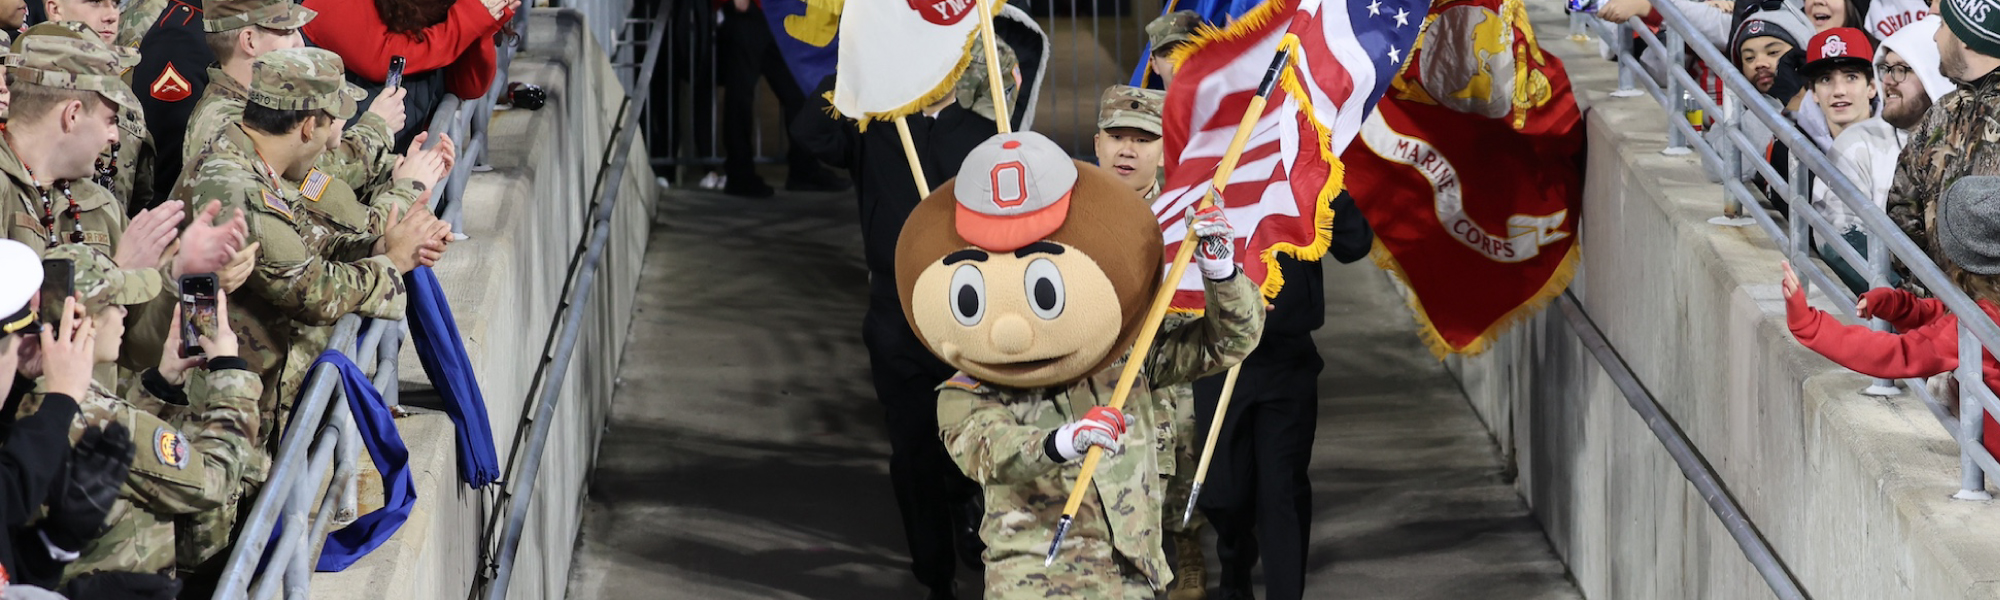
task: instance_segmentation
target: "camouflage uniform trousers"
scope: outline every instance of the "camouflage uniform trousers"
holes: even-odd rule
[[[1161,406],[1158,444],[1156,450],[1160,452],[1165,500],[1163,508],[1164,530],[1171,533],[1199,531],[1205,519],[1198,510],[1184,527],[1182,517],[1192,492],[1200,449],[1198,443],[1200,432],[1196,431],[1195,404],[1192,385],[1183,383],[1154,389],[1154,394]],[[1162,331],[1171,331],[1196,320],[1195,314],[1169,314],[1162,326]]]
[[[1152,600],[1156,595],[1144,575],[1102,539],[1077,539],[1075,544],[1066,542],[1063,551],[1054,564],[1044,567],[1042,556],[1017,554],[997,561],[990,560],[985,564],[986,600],[1068,598],[1118,600]]]
[[[1016,598],[1062,591],[1086,598],[1113,598],[1140,579],[1149,590],[1163,590],[1172,579],[1162,548],[1162,481],[1156,427],[1138,427],[1126,432],[1123,452],[1103,458],[1056,561],[1082,561],[1059,580],[1034,579],[1035,572],[1050,573],[1040,565],[1070,491],[1081,471],[1081,460],[1056,462],[1042,446],[1048,434],[1092,408],[1108,403],[1122,368],[1116,364],[1064,388],[1019,389],[988,386],[961,374],[941,385],[938,403],[940,434],[949,455],[965,474],[983,487],[987,511],[979,533],[986,544],[989,598]],[[1186,383],[1228,368],[1248,355],[1261,336],[1264,314],[1257,288],[1240,275],[1221,282],[1208,282],[1208,316],[1161,335],[1128,398],[1124,410],[1141,423],[1157,423],[1162,407],[1151,390]]]

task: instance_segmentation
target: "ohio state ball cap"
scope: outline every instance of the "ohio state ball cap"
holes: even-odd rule
[[[1051,140],[1036,132],[1016,132],[995,136],[973,149],[961,166],[954,187],[956,210],[955,229],[965,241],[988,251],[1005,252],[1014,250],[1044,238],[1060,228],[1066,218],[1071,194],[1077,180],[1077,169],[1072,159]]]

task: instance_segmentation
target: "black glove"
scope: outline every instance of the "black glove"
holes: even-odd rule
[[[64,474],[60,477],[49,499],[48,513],[42,524],[42,529],[52,543],[68,551],[79,551],[110,528],[109,513],[128,475],[134,452],[129,431],[120,423],[114,422],[101,430],[94,426],[87,429],[72,451]]]
[[[99,572],[80,576],[72,580],[62,591],[68,597],[74,599],[111,600],[173,600],[180,592],[182,585],[180,581],[158,574],[124,572]]]
[[[1807,84],[1800,72],[1805,64],[1805,51],[1795,48],[1780,58],[1775,68],[1773,82],[1769,95],[1777,101],[1781,108],[1789,103]]]

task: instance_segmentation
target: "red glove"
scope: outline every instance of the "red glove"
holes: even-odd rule
[[[1136,424],[1135,418],[1110,407],[1099,406],[1091,409],[1079,420],[1064,425],[1051,435],[1055,448],[1062,461],[1074,460],[1084,455],[1090,446],[1097,446],[1114,455],[1122,450],[1119,440],[1128,428]]]

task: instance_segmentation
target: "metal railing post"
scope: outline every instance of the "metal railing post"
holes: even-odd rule
[[[1959,365],[1955,374],[1958,384],[1960,400],[1960,415],[1961,489],[1952,497],[1962,500],[1986,501],[1993,499],[1985,487],[1985,476],[1973,453],[1983,449],[1980,443],[1984,419],[1984,403],[1974,390],[1975,386],[1984,386],[1982,367],[1983,348],[1962,322],[1958,327],[1959,343]]]
[[[1689,101],[1686,96],[1690,92],[1683,87],[1679,78],[1668,76],[1665,82],[1668,102],[1669,118],[1688,120],[1691,125],[1696,125],[1689,117]],[[1669,69],[1678,69],[1683,64],[1685,45],[1680,34],[1672,30],[1665,30],[1660,38],[1665,47],[1657,49],[1668,54]],[[1692,153],[1687,136],[1680,127],[1667,127],[1667,146],[1660,153],[1669,156],[1682,156]]]
[[[1625,64],[1621,60],[1618,75],[1618,89],[1610,93],[1611,97],[1626,98],[1639,96],[1645,93],[1638,89],[1635,82],[1635,78],[1643,74],[1635,74],[1635,69]],[[1610,46],[1615,53],[1621,55],[1627,54],[1631,46],[1631,35],[1627,32],[1626,25],[1614,25],[1613,35],[1603,37],[1601,41]]]
[[[1869,264],[1868,279],[1872,287],[1889,287],[1893,274],[1889,253],[1881,236],[1869,234],[1867,238],[1867,248]],[[1870,386],[1863,390],[1863,394],[1880,397],[1901,395],[1901,390],[1893,380],[1885,378],[1875,378]],[[1879,318],[1870,318],[1869,323],[1870,328],[1876,331],[1888,331],[1890,327],[1886,320]]]

